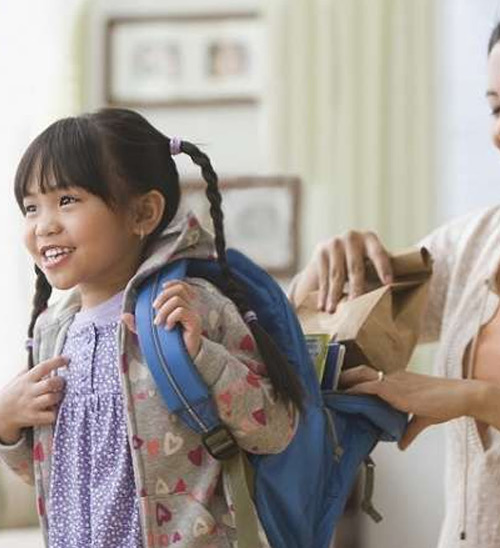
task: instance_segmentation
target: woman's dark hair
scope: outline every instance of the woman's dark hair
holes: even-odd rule
[[[495,46],[500,40],[500,22],[498,22],[492,31],[489,39],[488,46],[488,57]]]
[[[149,239],[160,233],[172,220],[178,209],[180,197],[179,175],[170,151],[170,140],[138,113],[125,109],[106,108],[93,113],[62,119],[52,124],[31,143],[21,160],[15,178],[15,193],[17,202],[24,214],[23,201],[33,180],[37,182],[41,191],[46,192],[54,188],[80,187],[99,197],[112,208],[126,204],[131,197],[143,194],[153,189],[162,193],[165,199],[166,207],[161,221]],[[227,261],[222,208],[217,176],[208,157],[194,144],[182,140],[180,151],[189,155],[193,162],[200,167],[202,175],[207,184],[206,194],[210,203],[210,213],[213,220],[217,258],[224,280],[224,292],[236,305],[243,317],[250,309],[243,292],[233,275]],[[302,409],[303,392],[301,383],[285,357],[254,318],[248,323],[266,366],[276,397],[287,403],[293,403],[298,409]],[[28,335],[31,340],[37,318],[47,306],[52,289],[42,271],[36,266],[36,289]],[[29,350],[29,367],[33,367],[33,355]]]

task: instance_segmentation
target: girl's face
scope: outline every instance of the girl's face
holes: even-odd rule
[[[31,184],[27,195],[24,199],[25,225],[24,243],[35,262],[44,273],[52,286],[62,290],[78,287],[82,297],[82,307],[88,308],[106,300],[124,288],[136,270],[140,253],[140,240],[134,232],[130,215],[110,208],[103,200],[79,187],[72,187],[68,189],[55,189],[42,194],[37,184]]]
[[[492,131],[492,139],[495,146],[500,150],[500,42],[498,42],[493,48],[488,59],[488,77],[487,98],[490,105],[493,118]]]

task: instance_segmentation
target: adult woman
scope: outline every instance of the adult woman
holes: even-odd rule
[[[422,323],[422,340],[441,341],[436,360],[436,372],[441,378],[401,372],[387,376],[380,383],[375,372],[363,367],[344,373],[342,382],[353,391],[377,394],[399,408],[415,414],[402,444],[405,448],[423,428],[433,423],[449,421],[447,443],[446,511],[439,547],[492,548],[500,546],[500,400],[500,267],[500,207],[496,206],[445,225],[420,242],[429,249],[435,260],[428,305]],[[302,295],[319,288],[318,306],[331,311],[336,307],[346,277],[350,280],[351,296],[359,294],[363,289],[364,259],[370,257],[384,283],[390,281],[391,273],[387,252],[374,233],[349,232],[344,238],[335,238],[319,246],[309,265],[298,277],[291,290],[291,302],[300,302]],[[487,96],[494,120],[492,134],[494,145],[500,149],[500,23],[491,34],[488,50],[488,85]]]

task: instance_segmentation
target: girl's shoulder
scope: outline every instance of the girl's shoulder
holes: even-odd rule
[[[193,277],[188,277],[185,281],[196,290],[197,301],[210,306],[215,309],[221,310],[228,304],[233,304],[231,300],[225,295],[222,292],[215,284],[203,278]]]
[[[196,309],[201,315],[204,321],[204,328],[206,323],[211,329],[224,327],[232,329],[236,334],[244,330],[246,334],[247,327],[235,303],[230,299],[215,285],[203,278],[187,278],[186,282],[190,284],[196,291]]]

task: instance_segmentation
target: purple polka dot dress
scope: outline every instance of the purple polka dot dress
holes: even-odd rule
[[[96,307],[78,313],[68,331],[62,354],[69,357],[71,361],[67,370],[61,373],[66,379],[65,395],[60,406],[54,434],[49,511],[49,548],[142,548],[138,498],[135,491],[134,477],[128,441],[124,403],[120,386],[117,336],[123,291]]]

